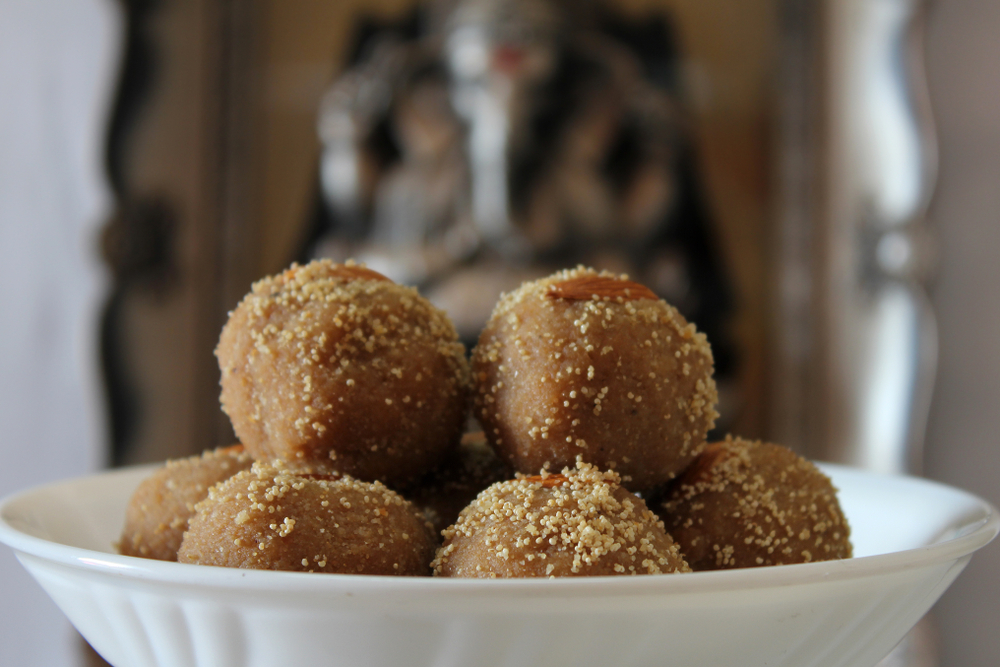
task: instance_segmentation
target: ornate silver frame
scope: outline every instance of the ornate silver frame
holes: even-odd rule
[[[923,285],[932,267],[932,241],[923,220],[936,172],[936,143],[924,76],[922,50],[925,9],[922,0],[790,0],[783,5],[785,48],[777,155],[777,270],[775,289],[775,366],[771,420],[774,439],[796,446],[811,457],[848,463],[886,472],[919,472],[924,430],[936,365],[936,325]]]

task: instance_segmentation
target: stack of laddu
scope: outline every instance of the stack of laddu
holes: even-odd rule
[[[711,347],[702,333],[647,288],[622,276],[581,268],[559,272],[501,297],[469,360],[448,317],[416,292],[360,265],[316,261],[259,281],[229,316],[216,351],[222,374],[221,401],[241,444],[168,464],[139,486],[130,504],[120,545],[123,554],[204,565],[333,573],[496,578],[656,574],[795,563],[850,557],[849,529],[829,480],[814,466],[783,447],[731,437],[710,445],[705,441],[718,416]],[[466,433],[470,410],[483,432]]]

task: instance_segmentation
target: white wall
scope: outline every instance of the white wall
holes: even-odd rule
[[[931,93],[936,109],[941,148],[941,171],[930,215],[941,244],[940,264],[932,295],[940,322],[940,367],[930,419],[926,456],[926,476],[965,488],[1000,506],[1000,3],[993,0],[938,0],[929,3],[928,63]],[[936,614],[942,634],[942,667],[976,667],[1000,664],[1000,541],[996,541],[974,557],[970,565],[937,606]]]
[[[96,232],[109,212],[110,200],[102,177],[103,134],[120,43],[118,5],[114,0],[0,0],[0,309],[0,497],[48,480],[79,475],[96,468],[103,459],[104,444],[96,356],[96,318],[104,288],[96,247]],[[18,564],[9,549],[0,546],[0,665],[7,667],[62,667],[78,663],[81,652],[77,636],[51,601]]]

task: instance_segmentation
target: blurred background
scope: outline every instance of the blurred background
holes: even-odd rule
[[[713,342],[721,391],[720,430],[780,442],[810,456],[895,473],[919,474],[964,488],[1000,506],[1000,263],[1000,41],[1000,5],[983,0],[610,0],[572,3],[559,0],[1,0],[0,5],[0,269],[4,326],[0,328],[0,494],[98,469],[193,454],[235,439],[218,403],[218,370],[212,351],[227,313],[257,278],[313,257],[359,258],[397,280],[415,285],[449,312],[469,345],[502,290],[577,262],[629,273],[679,307]],[[1000,550],[993,544],[977,556],[924,623],[884,664],[957,667],[994,664],[1000,659]],[[0,665],[100,664],[6,549],[0,555]]]

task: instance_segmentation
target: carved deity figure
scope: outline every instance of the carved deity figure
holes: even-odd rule
[[[451,315],[464,338],[474,340],[501,291],[514,289],[521,281],[580,263],[627,273],[676,305],[712,336],[729,309],[725,283],[711,241],[708,219],[698,193],[673,73],[676,64],[665,22],[629,23],[595,2],[548,0],[442,0],[422,8],[409,20],[367,29],[349,68],[329,87],[318,117],[322,151],[320,180],[325,212],[310,253],[341,259],[354,256],[398,282],[414,284]]]

